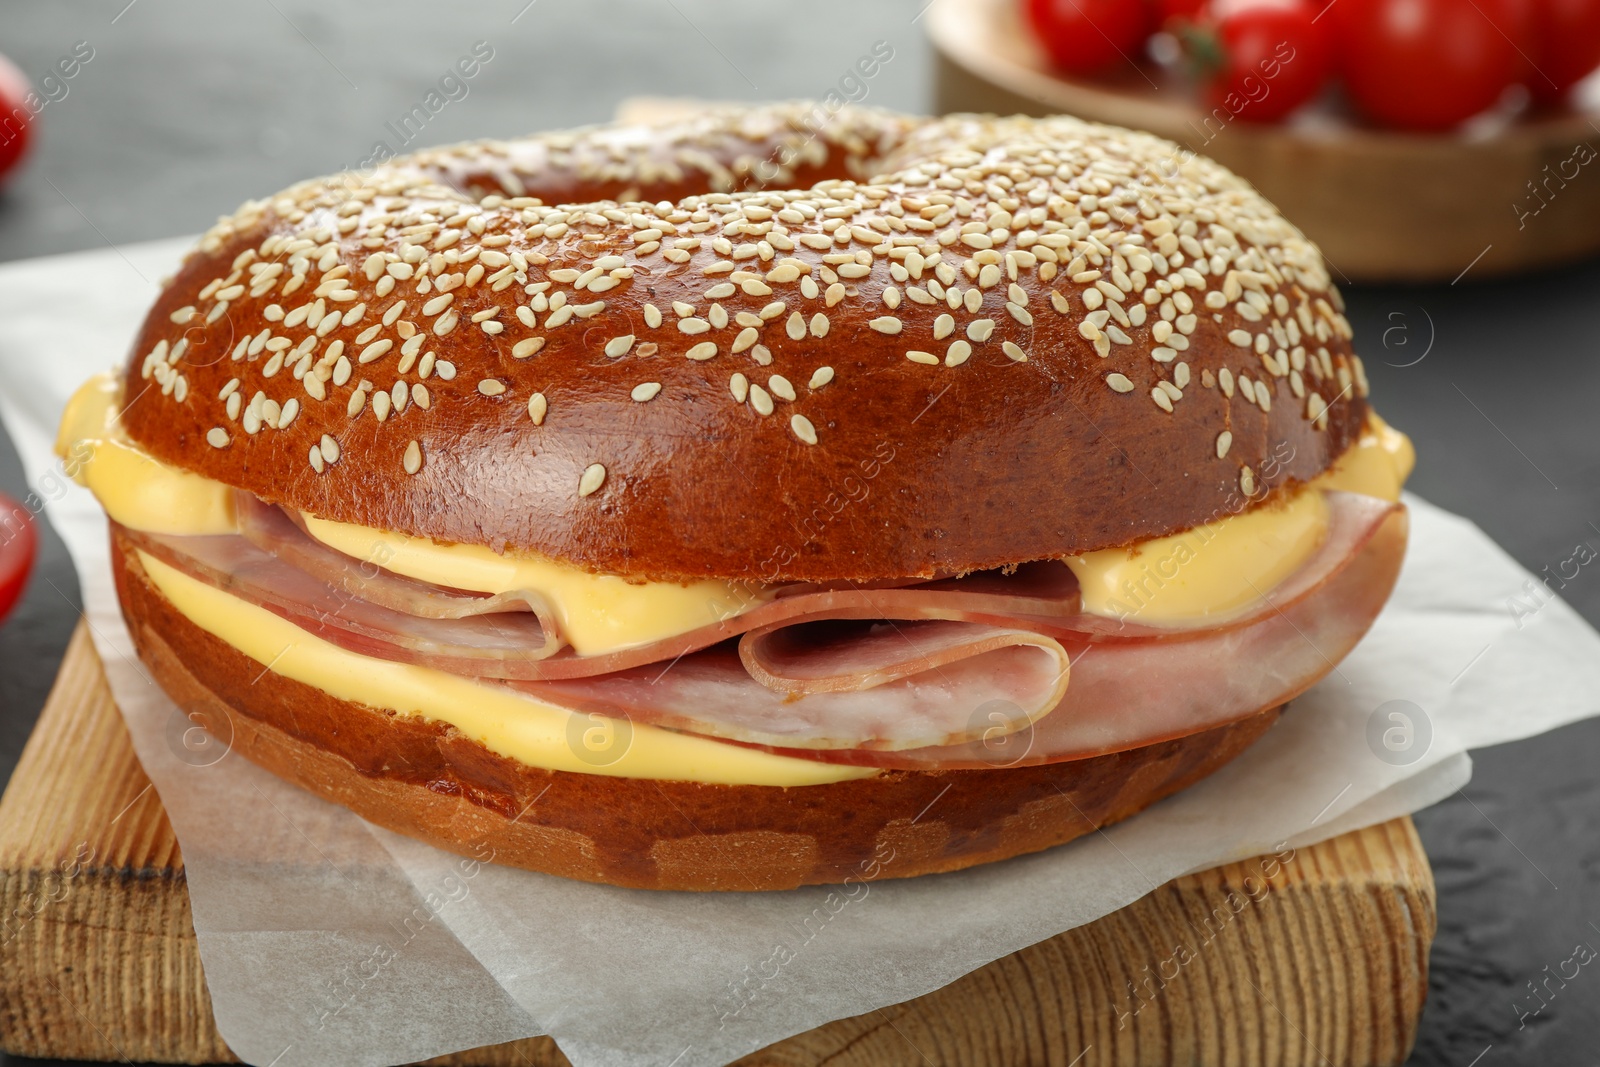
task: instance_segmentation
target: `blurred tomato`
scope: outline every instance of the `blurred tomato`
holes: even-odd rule
[[[1278,120],[1321,93],[1333,66],[1332,49],[1324,25],[1319,24],[1317,9],[1302,0],[1212,0],[1196,21],[1180,32],[1212,107],[1222,107],[1236,118],[1265,122]]]
[[[1526,85],[1536,98],[1547,103],[1561,100],[1572,86],[1600,66],[1600,0],[1535,0],[1531,19],[1529,57],[1534,69],[1526,76]]]
[[[1340,66],[1350,98],[1361,111],[1374,120],[1406,129],[1435,130],[1451,127],[1492,106],[1519,75],[1522,59],[1515,41],[1524,31],[1525,5],[1517,0],[1338,0],[1329,9]]]
[[[37,547],[37,536],[31,513],[19,503],[5,494],[0,494],[0,621],[7,616],[20,596],[33,566]]]
[[[1178,23],[1197,19],[1206,6],[1208,0],[1157,0],[1157,17],[1159,23],[1164,24],[1171,22]]]
[[[1068,74],[1093,75],[1121,61],[1133,61],[1141,54],[1145,39],[1155,27],[1154,8],[1145,0],[1025,0],[1027,17],[1054,65]]]
[[[9,60],[0,55],[0,176],[4,176],[13,168],[25,153],[30,139],[32,113],[25,101],[31,90],[28,78]]]

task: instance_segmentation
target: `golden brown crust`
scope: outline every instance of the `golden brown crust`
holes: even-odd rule
[[[826,581],[959,572],[1131,543],[1242,510],[1278,486],[1316,476],[1352,442],[1366,419],[1365,380],[1319,252],[1240,178],[1159,138],[1067,119],[920,119],[847,109],[812,133],[800,107],[719,112],[691,123],[645,130],[600,129],[431,151],[365,173],[304,183],[218,223],[159,297],[136,341],[126,374],[127,432],[158,458],[318,515],[377,528],[527,551],[626,576]],[[497,185],[553,201],[637,191],[640,201],[559,208],[485,192]],[[744,190],[681,197],[692,187]]]
[[[573,878],[639,888],[694,890],[778,889],[949,871],[1049,848],[1134,813],[1213,772],[1246,748],[1277,720],[1278,709],[1183,739],[1074,762],[1027,768],[936,772],[894,771],[873,778],[799,788],[714,785],[608,777],[535,769],[497,755],[452,729],[351,703],[272,672],[188,621],[150,584],[129,543],[113,532],[112,561],[121,604],[140,656],[167,693],[247,759],[380,825],[467,855]]]

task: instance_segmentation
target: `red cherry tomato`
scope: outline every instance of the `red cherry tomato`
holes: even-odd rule
[[[20,597],[33,565],[37,549],[37,535],[31,513],[19,503],[5,494],[0,494],[0,621],[6,617]]]
[[[1067,73],[1078,75],[1094,75],[1118,63],[1135,61],[1141,53],[1145,39],[1154,28],[1154,11],[1145,0],[1026,0],[1026,16],[1054,65]]]
[[[1159,24],[1180,23],[1197,19],[1206,6],[1208,0],[1157,0],[1157,12]]]
[[[27,77],[10,60],[0,55],[0,177],[9,172],[26,152],[29,143],[32,120],[32,112],[25,102],[31,90]]]
[[[1315,8],[1302,0],[1213,0],[1197,22],[1180,32],[1206,89],[1207,103],[1243,120],[1264,122],[1277,121],[1322,92],[1332,68],[1332,50]]]
[[[1344,81],[1352,101],[1368,117],[1391,126],[1417,130],[1437,130],[1451,127],[1489,108],[1518,77],[1523,60],[1514,41],[1525,30],[1521,20],[1526,9],[1518,0],[1339,0],[1329,8]]]
[[[1570,88],[1600,66],[1600,0],[1535,0],[1531,17],[1529,56],[1533,69],[1526,75],[1525,84],[1536,99],[1546,103],[1554,103],[1564,97]]]

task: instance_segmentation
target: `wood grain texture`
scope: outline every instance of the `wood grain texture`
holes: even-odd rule
[[[1374,1065],[1402,1063],[1411,1046],[1426,990],[1428,951],[1436,925],[1433,879],[1410,820],[1404,818],[1290,853],[1233,864],[1170,882],[1123,910],[997,961],[925,997],[798,1034],[740,1062],[780,1067],[952,1064],[993,1065]],[[197,1063],[233,1060],[214,1027],[194,937],[179,845],[136,759],[86,631],[80,624],[49,700],[0,805],[0,1041],[13,1054],[47,1057]],[[566,1062],[549,1038],[536,1038],[431,1060],[438,1065],[558,1065]]]
[[[1416,135],[1364,127],[1329,116],[1302,125],[1250,124],[1203,109],[1187,86],[1152,69],[1140,75],[1131,69],[1095,82],[1071,80],[1055,75],[1021,22],[1015,0],[933,0],[925,22],[938,52],[936,112],[1061,113],[1153,132],[1215,159],[1247,179],[1324,250],[1334,278],[1343,282],[1448,281],[1470,269],[1474,279],[1572,262],[1600,251],[1600,182],[1581,179],[1598,144],[1594,114],[1559,114],[1520,120],[1488,135]]]

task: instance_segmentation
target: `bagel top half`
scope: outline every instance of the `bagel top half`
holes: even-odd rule
[[[300,511],[361,526],[535,554],[641,580],[711,577],[768,582],[884,579],[957,573],[1135,543],[1258,506],[1324,470],[1358,437],[1367,415],[1365,376],[1320,252],[1244,181],[1219,165],[1153,136],[1073,120],[956,116],[929,121],[869,110],[792,107],[712,112],[677,126],[593,129],[435,150],[292,187],[217,222],[165,287],[139,332],[125,378],[125,432],[154,457]]]

